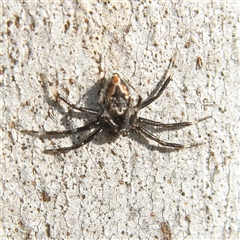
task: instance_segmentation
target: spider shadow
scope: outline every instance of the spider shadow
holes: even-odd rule
[[[72,118],[81,119],[84,121],[81,125],[76,127],[80,127],[97,118],[91,114],[80,111],[75,110],[68,106],[68,110],[66,110],[66,104],[61,100],[55,100],[50,97],[51,96],[50,92],[49,85],[47,78],[44,74],[40,74],[42,81],[42,86],[44,94],[44,98],[48,105],[59,112],[62,115],[61,122],[65,129],[67,130],[76,128],[73,124]],[[95,109],[101,111],[97,103],[99,98],[94,96],[100,96],[101,86],[102,88],[103,77],[95,82],[93,86],[83,95],[84,101],[82,102],[80,101],[83,97],[79,96],[79,100],[77,103],[72,103],[78,106],[83,106],[87,108]],[[51,139],[70,138],[73,143],[77,143],[77,142],[81,141],[87,137],[90,131],[87,130],[83,132],[72,134],[60,135],[47,135],[47,134],[39,136],[43,139]],[[55,132],[59,129],[54,129]],[[69,97],[63,96],[67,99]],[[80,140],[79,136],[82,136]]]

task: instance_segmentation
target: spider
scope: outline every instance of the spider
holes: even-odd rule
[[[186,145],[163,141],[159,139],[146,129],[147,125],[151,126],[170,129],[185,127],[207,120],[210,116],[190,122],[168,123],[157,122],[137,116],[139,111],[140,110],[148,106],[160,96],[166,88],[172,79],[171,74],[167,77],[168,70],[164,77],[164,81],[161,87],[158,86],[149,96],[146,100],[142,100],[142,98],[138,93],[136,98],[134,99],[131,91],[135,90],[127,81],[120,77],[120,75],[116,73],[108,80],[104,79],[104,84],[101,90],[100,97],[98,102],[99,106],[99,110],[77,106],[71,103],[58,93],[58,98],[60,99],[72,108],[95,116],[94,120],[89,122],[85,125],[75,129],[62,131],[38,131],[22,130],[21,132],[31,135],[35,135],[39,137],[44,136],[57,136],[63,137],[67,135],[76,134],[86,131],[92,130],[88,136],[80,142],[68,147],[53,149],[45,149],[44,152],[49,154],[61,152],[66,152],[80,147],[90,142],[94,137],[108,129],[114,130],[113,132],[125,135],[129,134],[130,130],[134,130],[163,146],[177,149],[191,147],[200,145],[203,143],[198,143]],[[175,55],[171,60],[168,71],[173,65],[174,67]]]

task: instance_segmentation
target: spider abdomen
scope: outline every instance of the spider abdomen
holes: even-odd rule
[[[127,82],[120,78],[118,74],[114,74],[110,80],[106,84],[102,91],[99,103],[103,111],[103,116],[106,122],[112,127],[115,132],[119,132],[126,135],[126,132],[129,130],[130,122],[135,114],[135,103],[131,97],[129,84]]]
[[[125,114],[129,107],[130,101],[131,99],[129,95],[129,90],[126,84],[123,80],[120,79],[118,75],[113,75],[113,76],[108,85],[106,89],[104,101],[103,103],[105,108],[106,109],[114,116],[123,115]]]

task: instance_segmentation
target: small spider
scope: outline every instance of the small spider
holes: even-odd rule
[[[196,70],[200,69],[204,66],[203,65],[202,59],[199,55],[196,60]]]
[[[192,125],[208,119],[210,116],[191,122],[169,123],[165,124],[161,122],[157,122],[144,118],[136,116],[140,110],[150,104],[160,96],[172,79],[171,74],[167,77],[161,87],[157,87],[146,100],[142,100],[142,98],[138,93],[136,98],[134,99],[131,93],[134,89],[131,85],[124,80],[117,74],[113,74],[112,78],[109,80],[104,79],[105,82],[102,88],[99,100],[98,102],[100,109],[98,110],[76,106],[63,97],[58,93],[59,98],[71,107],[76,110],[95,115],[95,120],[92,121],[81,127],[72,130],[58,131],[35,131],[23,130],[20,132],[32,135],[43,136],[63,136],[73,134],[78,134],[84,131],[93,130],[83,141],[68,147],[53,149],[45,149],[43,153],[53,153],[64,152],[78,148],[88,143],[96,136],[106,130],[110,128],[113,132],[122,134],[127,136],[130,130],[135,130],[150,139],[155,141],[163,146],[174,148],[183,148],[197,146],[203,143],[199,143],[186,145],[162,141],[155,136],[148,130],[144,127],[148,125],[163,128],[175,129]],[[170,63],[170,68],[174,66],[174,61],[176,56],[174,56]]]

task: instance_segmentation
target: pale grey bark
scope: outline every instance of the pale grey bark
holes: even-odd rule
[[[239,172],[239,1],[195,1],[191,2],[173,1],[32,1],[2,1],[1,85],[2,177],[2,226],[1,237],[20,239],[162,239],[164,235],[163,223],[167,223],[174,239],[238,239],[237,197]],[[41,152],[46,147],[69,146],[75,137],[47,140],[21,134],[20,129],[45,130],[69,129],[85,123],[80,119],[67,117],[68,107],[63,102],[55,103],[56,90],[72,102],[89,107],[96,106],[98,90],[97,80],[116,71],[123,74],[143,97],[147,97],[150,92],[162,78],[171,58],[176,51],[177,56],[173,79],[162,97],[141,111],[141,116],[166,123],[171,122],[190,121],[210,115],[213,119],[176,131],[154,132],[160,139],[171,142],[186,143],[205,141],[206,145],[177,151],[169,151],[161,148],[154,142],[145,140],[137,134],[118,138],[105,133],[89,144],[69,153],[56,155],[46,155]],[[202,69],[196,69],[196,61],[200,56],[203,63]],[[73,115],[87,118],[83,114]]]

